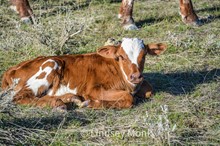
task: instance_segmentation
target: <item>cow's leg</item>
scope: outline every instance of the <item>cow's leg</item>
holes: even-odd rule
[[[121,7],[120,5],[120,10],[118,16],[118,18],[120,18],[122,22],[123,28],[127,30],[136,30],[138,29],[136,25],[135,24],[133,17],[132,18],[133,8],[134,0],[122,0]]]
[[[193,8],[193,6],[191,0],[180,0],[180,14],[182,18],[182,20],[185,24],[194,25],[198,26],[202,24],[201,23]]]
[[[31,8],[28,0],[11,0],[11,4],[13,4],[9,7],[18,13],[22,21],[26,23],[35,23],[35,22],[32,9]]]
[[[116,90],[111,90],[109,91],[103,91],[99,92],[100,94],[96,96],[95,95],[93,99],[91,96],[90,101],[88,107],[95,109],[110,108],[118,108],[116,109],[128,108],[132,107],[133,101],[133,97],[130,93],[126,91]]]
[[[138,89],[134,96],[137,96],[143,98],[148,98],[152,95],[153,89],[151,85],[145,80],[143,82]]]

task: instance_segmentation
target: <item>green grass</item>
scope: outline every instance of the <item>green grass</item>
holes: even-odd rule
[[[117,17],[117,13],[121,3],[108,0],[103,1],[93,0],[89,4],[84,1],[77,2],[69,0],[63,1],[54,1],[32,0],[31,4],[33,7],[38,23],[37,25],[29,25],[23,24],[19,21],[19,17],[8,8],[8,3],[0,0],[0,75],[11,66],[28,59],[43,55],[53,55],[69,53],[81,53],[92,52],[103,45],[106,40],[111,37],[120,40],[124,37],[137,37],[143,39],[145,43],[156,42],[160,42],[167,43],[168,47],[167,51],[162,55],[158,57],[147,56],[144,74],[145,78],[154,86],[154,96],[149,100],[138,100],[137,104],[131,109],[117,110],[102,110],[80,109],[76,108],[66,113],[59,113],[51,111],[51,109],[38,109],[31,107],[27,107],[8,105],[0,102],[0,144],[9,145],[79,145],[92,144],[96,145],[111,144],[120,145],[135,144],[158,145],[219,145],[220,141],[220,27],[220,4],[219,0],[206,1],[207,0],[192,0],[199,16],[204,19],[211,15],[213,19],[200,27],[190,27],[183,24],[178,13],[178,1],[156,1],[150,0],[136,1],[134,9],[134,18],[140,30],[138,31],[127,31],[123,30]],[[75,35],[62,44],[64,38],[78,31],[84,25],[82,32]],[[10,97],[9,93],[4,97]],[[167,110],[163,109],[167,106]]]

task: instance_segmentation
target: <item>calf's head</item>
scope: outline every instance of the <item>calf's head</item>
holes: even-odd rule
[[[142,73],[144,68],[145,58],[146,54],[154,55],[158,55],[164,51],[165,51],[166,47],[166,45],[161,43],[157,44],[149,44],[145,45],[143,41],[139,39],[135,38],[124,38],[121,44],[117,46],[105,46],[97,50],[97,53],[104,57],[108,58],[112,58],[118,61],[121,70],[125,78],[130,84],[135,85],[139,84],[143,79]]]

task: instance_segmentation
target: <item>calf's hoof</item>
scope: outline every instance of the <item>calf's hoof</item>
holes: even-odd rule
[[[66,105],[62,105],[60,106],[55,107],[54,106],[53,111],[62,112],[62,113],[67,112],[67,106]]]
[[[67,107],[64,102],[60,99],[57,99],[54,104],[53,102],[51,106],[54,107],[53,110],[54,111],[62,112],[66,112],[67,111]]]
[[[122,27],[126,30],[139,30],[137,26],[134,24],[127,24]]]
[[[87,100],[83,102],[78,105],[80,109],[81,108],[88,107],[88,106],[90,102],[90,100]]]

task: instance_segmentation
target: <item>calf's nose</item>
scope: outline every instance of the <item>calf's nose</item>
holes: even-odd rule
[[[143,77],[143,75],[139,72],[137,72],[130,75],[130,81],[133,83],[138,83],[142,81]]]

